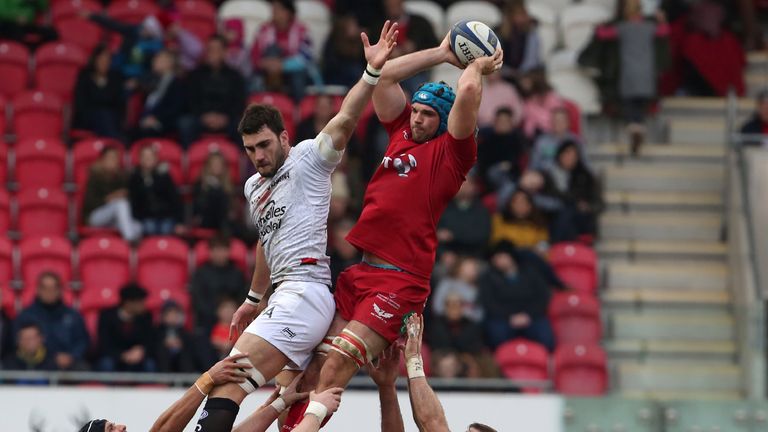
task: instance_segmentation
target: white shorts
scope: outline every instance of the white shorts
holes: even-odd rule
[[[335,313],[335,304],[333,296],[328,287],[322,283],[299,281],[283,281],[270,297],[266,309],[246,328],[245,332],[260,336],[288,357],[291,363],[287,366],[293,369],[305,370],[311,360],[315,347],[321,343],[329,328]]]

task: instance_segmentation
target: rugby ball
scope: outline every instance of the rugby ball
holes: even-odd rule
[[[477,58],[485,56],[490,56],[494,54],[499,44],[498,38],[491,28],[479,21],[471,20],[463,20],[456,23],[453,27],[450,33],[450,42],[451,48],[460,62],[464,65],[469,64]]]

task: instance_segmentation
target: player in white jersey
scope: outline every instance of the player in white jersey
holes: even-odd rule
[[[306,140],[291,148],[280,114],[273,106],[254,105],[247,108],[238,129],[243,138],[243,146],[258,172],[245,183],[245,195],[250,205],[250,214],[259,231],[256,267],[248,296],[233,318],[231,333],[241,334],[231,353],[248,353],[247,357],[238,361],[249,365],[247,382],[240,384],[225,384],[212,390],[195,430],[201,432],[230,432],[243,399],[275,376],[286,366],[301,370],[308,365],[314,350],[326,334],[335,312],[334,300],[329,288],[331,282],[329,259],[325,254],[327,242],[326,226],[331,194],[331,174],[341,159],[344,150],[361,114],[371,97],[382,68],[396,45],[397,25],[387,22],[383,27],[378,44],[371,46],[365,33],[361,35],[368,64],[362,78],[347,94],[339,112],[313,140]]]

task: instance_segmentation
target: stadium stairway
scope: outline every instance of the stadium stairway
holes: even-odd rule
[[[611,364],[613,389],[617,394],[628,397],[661,399],[737,399],[743,395],[743,384],[738,362],[732,297],[729,289],[726,244],[721,241],[723,203],[725,140],[724,101],[676,98],[664,101],[660,115],[667,125],[668,144],[646,143],[639,158],[630,158],[627,144],[607,144],[592,146],[589,150],[591,162],[602,174],[606,207],[600,222],[600,240],[597,246],[605,282],[601,292],[606,332],[604,342]],[[740,102],[739,114],[746,115],[753,106],[752,101],[745,99]]]

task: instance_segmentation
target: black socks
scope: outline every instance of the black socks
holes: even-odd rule
[[[209,398],[206,403],[198,421],[198,427],[194,430],[202,432],[230,432],[232,429],[239,410],[238,404],[231,400],[226,398]]]

